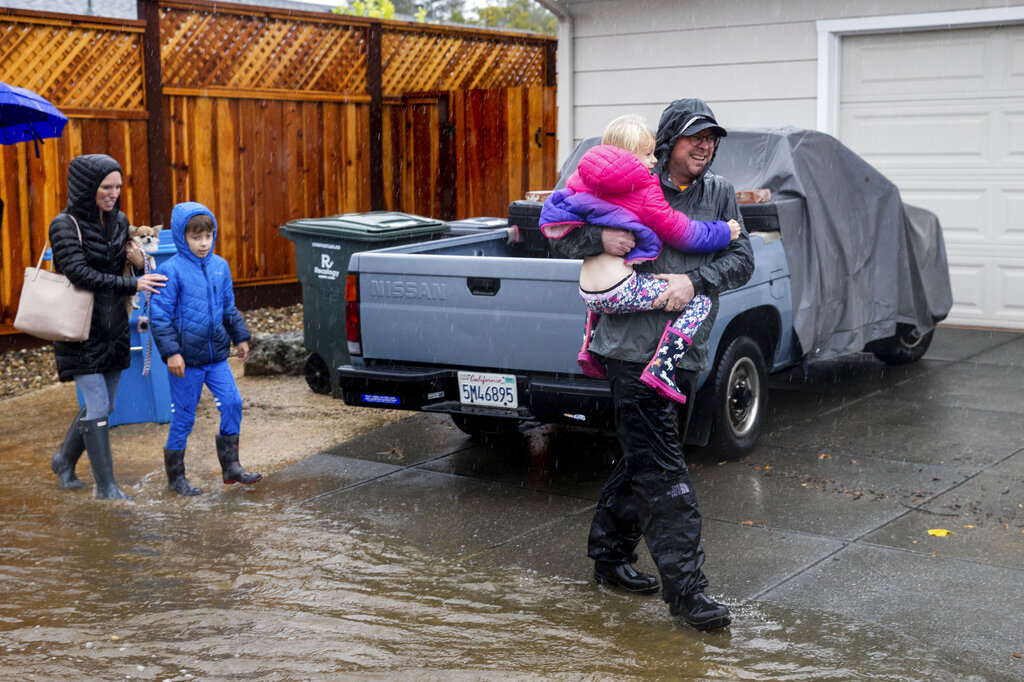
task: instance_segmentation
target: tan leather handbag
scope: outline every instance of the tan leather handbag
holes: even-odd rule
[[[36,267],[26,267],[19,305],[14,324],[19,331],[50,341],[83,341],[89,338],[94,300],[94,292],[78,289],[65,276],[51,270],[41,269],[43,257],[50,241],[46,242]],[[80,228],[74,216],[70,216],[75,223],[80,243],[82,239]]]

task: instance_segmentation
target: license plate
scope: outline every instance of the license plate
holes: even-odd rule
[[[466,372],[459,371],[458,375],[460,402],[464,405],[495,407],[514,409],[518,407],[518,398],[516,377],[512,375]]]

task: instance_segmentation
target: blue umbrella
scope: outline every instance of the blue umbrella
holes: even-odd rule
[[[35,144],[36,156],[39,156],[38,146],[42,139],[60,137],[68,120],[56,107],[43,97],[26,89],[0,82],[0,144],[13,144],[32,140]]]

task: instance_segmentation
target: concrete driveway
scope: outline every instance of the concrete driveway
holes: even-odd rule
[[[853,356],[773,378],[767,424],[755,453],[741,462],[721,462],[700,451],[688,456],[703,513],[709,591],[735,608],[738,625],[769,612],[782,621],[797,614],[819,614],[858,627],[908,638],[935,656],[931,670],[969,671],[981,679],[1024,679],[1024,463],[1024,334],[940,327],[926,357],[914,366],[888,367],[868,355]],[[313,508],[326,516],[360,517],[369,529],[386,533],[427,553],[469,566],[513,568],[534,579],[589,581],[592,566],[585,556],[586,532],[615,445],[603,434],[552,427],[532,428],[520,441],[486,449],[452,428],[447,418],[420,414],[337,446],[278,473],[272,483],[281,500]],[[670,630],[668,610],[656,603]]]

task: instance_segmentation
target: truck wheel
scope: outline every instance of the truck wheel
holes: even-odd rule
[[[304,370],[307,383],[312,391],[319,394],[329,394],[331,390],[330,370],[325,360],[317,354],[313,353],[307,359]]]
[[[767,398],[767,372],[760,346],[751,338],[742,336],[733,340],[725,350],[716,366],[712,377],[714,381],[714,404],[712,410],[712,423],[709,444],[714,450],[727,459],[736,459],[745,455],[754,447],[759,436]]]
[[[450,416],[455,426],[468,435],[476,439],[486,441],[509,436],[518,432],[519,420],[479,415],[474,415],[462,413],[451,413]]]
[[[897,324],[897,332],[894,336],[869,343],[866,349],[874,354],[876,358],[888,364],[896,365],[913,363],[920,359],[929,348],[934,333],[933,329],[923,335],[918,335],[912,325]]]

